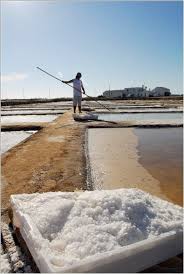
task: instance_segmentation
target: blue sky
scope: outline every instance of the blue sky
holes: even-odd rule
[[[151,89],[157,86],[164,86],[171,89],[171,93],[182,93],[182,1],[169,2],[129,1],[106,2],[100,1],[1,1],[1,8],[1,72],[2,76],[1,93],[2,98],[22,98],[49,97],[49,92],[51,97],[63,97],[72,96],[72,89],[41,73],[36,69],[37,65],[66,81],[75,77],[76,72],[82,72],[83,80],[88,95],[99,95],[110,86],[111,89],[122,89],[126,87],[145,85]]]

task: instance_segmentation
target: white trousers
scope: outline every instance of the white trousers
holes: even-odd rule
[[[73,100],[73,106],[78,106],[76,105],[81,106],[82,96],[76,95],[74,95]]]

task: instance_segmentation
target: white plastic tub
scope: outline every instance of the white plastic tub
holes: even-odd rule
[[[138,272],[170,258],[182,252],[182,210],[180,207],[159,199],[139,190],[133,189],[119,190],[86,192],[62,193],[63,192],[36,194],[11,195],[11,202],[13,210],[14,226],[19,228],[20,232],[26,243],[40,271],[50,273],[85,272],[122,272],[120,273]],[[119,213],[125,214],[124,217],[132,222],[132,224],[123,236],[130,232],[133,226],[139,226],[140,232],[142,228],[143,235],[146,231],[150,231],[145,239],[136,241],[134,236],[139,234],[134,233],[128,238],[130,243],[134,237],[133,243],[119,247],[115,245],[115,248],[101,252],[88,256],[93,246],[91,244],[89,249],[85,249],[89,242],[85,242],[85,236],[91,233],[91,226],[87,227],[87,232],[84,224],[86,220],[85,211],[89,214],[95,210],[94,219],[97,218],[101,205],[104,210],[101,215],[108,210],[116,210],[119,203],[121,204]],[[75,250],[70,249],[69,253],[66,252],[67,246],[62,245],[65,239],[69,246],[74,232],[76,231],[76,238],[81,236],[80,247]],[[93,241],[101,229],[105,229],[106,224],[95,227]],[[84,248],[84,258],[80,260],[73,260],[80,252]],[[114,229],[112,218],[112,223],[107,223],[110,229],[106,236]],[[61,234],[65,231],[72,225],[68,237],[67,233]],[[100,245],[104,239],[100,234],[99,243]],[[122,205],[119,199],[122,194]],[[141,228],[146,219],[147,223]],[[114,239],[118,238],[119,231]],[[149,229],[154,227],[154,232]],[[50,231],[48,235],[47,226]],[[125,225],[122,221],[121,226]],[[134,200],[130,198],[134,196]],[[64,251],[66,256],[64,257]]]

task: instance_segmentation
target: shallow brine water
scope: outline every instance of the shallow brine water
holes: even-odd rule
[[[171,200],[181,205],[182,205],[183,189],[183,175],[182,171],[183,167],[183,128],[175,128],[153,129],[143,129],[135,128],[134,131],[138,138],[138,144],[137,148],[139,156],[139,161],[149,172],[152,176],[161,182],[161,188],[167,195]]]
[[[98,118],[103,120],[116,121],[120,121],[137,120],[135,121],[144,120],[146,121],[151,120],[169,120],[181,123],[183,122],[183,113],[160,113],[156,112],[154,113],[124,113],[126,114],[120,113],[121,114],[113,113],[109,113],[105,114],[105,113],[102,114],[98,113]]]
[[[8,132],[1,132],[1,154],[5,153],[7,151],[19,143],[26,139],[33,134],[37,132],[38,131],[12,131]]]
[[[91,178],[95,189],[112,189],[124,187],[134,187],[138,188],[165,199],[167,199],[181,205],[182,203],[182,192],[183,188],[182,183],[182,167],[183,163],[182,156],[182,128],[144,129],[120,128],[105,128],[101,129],[88,129],[88,141],[89,157],[91,172]]]
[[[55,115],[24,115],[17,115],[15,116],[5,116],[1,117],[1,124],[8,124],[19,123],[23,123],[40,122],[50,122],[56,119],[58,117]]]

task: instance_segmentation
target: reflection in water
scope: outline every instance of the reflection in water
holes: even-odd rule
[[[137,128],[133,130],[138,137],[138,145],[137,147],[139,155],[139,160],[142,165],[146,168],[153,177],[160,181],[161,188],[165,195],[174,202],[182,206],[183,188],[182,172],[183,162],[183,128],[152,129],[139,129]]]

